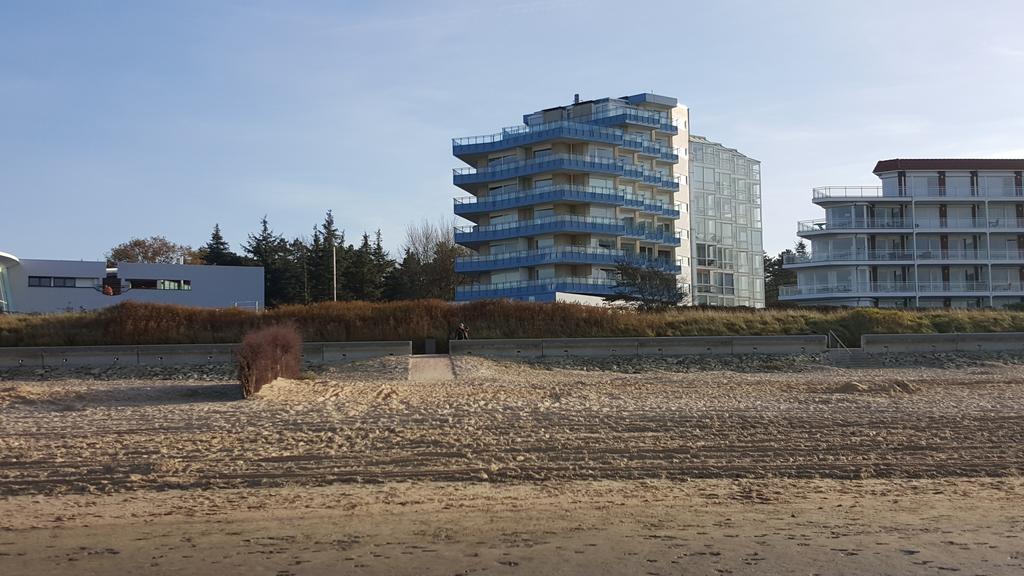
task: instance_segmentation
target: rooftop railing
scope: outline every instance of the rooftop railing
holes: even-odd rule
[[[973,188],[960,186],[934,187],[907,187],[884,194],[882,187],[876,186],[818,187],[813,189],[813,196],[814,200],[823,199],[871,199],[902,200],[944,198],[954,199],[989,198],[1024,198],[1024,188],[1009,185],[1005,186],[981,185]]]
[[[499,132],[487,135],[453,138],[453,149],[456,154],[493,150],[561,137],[591,140],[618,145],[629,149],[656,156],[664,160],[674,162],[678,160],[678,148],[667,147],[655,141],[627,133],[621,129],[587,123],[576,120],[563,120],[553,122],[504,128]]]

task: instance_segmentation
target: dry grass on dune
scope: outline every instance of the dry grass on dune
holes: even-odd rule
[[[832,329],[851,344],[865,333],[997,332],[1024,331],[1024,312],[995,310],[959,310],[913,311],[870,309],[830,310],[804,309],[755,310],[685,308],[646,313],[562,303],[537,303],[484,301],[458,305],[436,300],[416,300],[384,303],[343,302],[281,307],[260,313],[236,309],[218,310],[154,304],[125,303],[99,311],[34,316],[30,315],[0,316],[0,346],[222,343],[239,342],[245,333],[263,326],[287,322],[295,323],[305,341],[417,340],[430,337],[445,342],[459,322],[466,322],[474,338],[602,337],[653,336],[823,334]]]

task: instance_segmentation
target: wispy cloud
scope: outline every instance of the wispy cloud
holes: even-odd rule
[[[1002,45],[990,45],[989,50],[994,54],[1005,57],[1024,60],[1024,48],[1011,47]]]

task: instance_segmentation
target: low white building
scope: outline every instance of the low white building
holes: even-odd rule
[[[828,305],[898,307],[1001,307],[1024,302],[1024,159],[893,159],[878,162],[873,172],[882,182],[878,187],[828,187],[815,189],[813,202],[825,209],[825,218],[798,223],[798,235],[811,242],[810,254],[787,256],[783,266],[796,272],[797,285],[780,288],[780,300],[814,306]]]
[[[259,308],[264,305],[264,269],[259,267],[134,263],[120,263],[111,268],[101,261],[78,261],[21,259],[11,254],[0,252],[0,312],[27,313],[45,313],[99,309],[126,301],[147,302],[199,307],[222,308],[236,307]]]

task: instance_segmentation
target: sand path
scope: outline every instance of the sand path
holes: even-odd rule
[[[409,380],[417,382],[437,382],[454,380],[455,378],[452,361],[449,355],[420,355],[412,356],[409,361]]]

